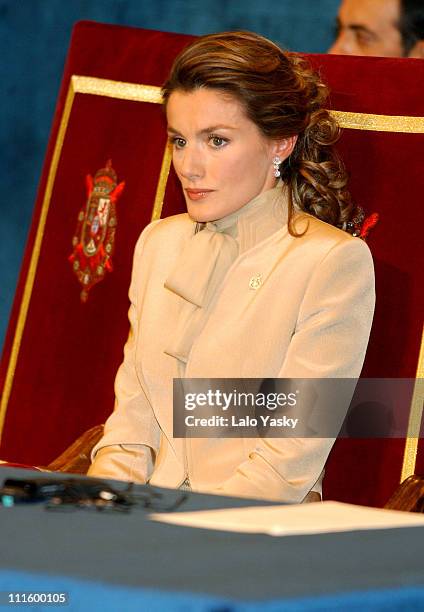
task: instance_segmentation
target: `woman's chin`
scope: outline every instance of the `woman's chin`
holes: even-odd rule
[[[195,222],[200,223],[204,223],[215,220],[214,216],[211,212],[204,209],[203,210],[198,206],[193,206],[192,203],[187,204],[187,211],[190,218]]]
[[[205,215],[194,214],[189,211],[188,210],[188,214],[190,218],[193,222],[200,223],[206,223],[212,220],[212,219],[207,218],[207,216]]]

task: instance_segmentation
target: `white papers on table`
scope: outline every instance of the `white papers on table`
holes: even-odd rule
[[[263,533],[275,536],[281,536],[363,530],[424,526],[424,515],[420,514],[372,508],[330,501],[292,505],[270,506],[254,506],[250,507],[174,513],[155,513],[150,515],[151,520],[189,527],[247,533]]]

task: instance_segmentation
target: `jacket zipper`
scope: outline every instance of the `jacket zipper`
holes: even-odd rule
[[[184,464],[185,478],[184,480],[179,487],[180,488],[178,489],[192,491],[191,486],[189,478],[188,459],[187,454],[187,440],[185,436],[184,439],[183,449],[184,457]]]

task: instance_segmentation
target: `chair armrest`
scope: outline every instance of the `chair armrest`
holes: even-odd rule
[[[424,478],[413,474],[400,484],[394,493],[384,507],[385,509],[399,510],[413,512],[424,512]]]
[[[74,442],[58,457],[47,466],[47,469],[52,471],[67,472],[81,474],[85,474],[90,466],[90,455],[93,448],[103,435],[103,425],[97,425],[84,433]]]

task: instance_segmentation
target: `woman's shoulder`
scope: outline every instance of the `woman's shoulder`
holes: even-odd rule
[[[165,233],[185,233],[193,231],[195,226],[195,222],[191,219],[187,213],[182,213],[180,214],[174,215],[162,218],[158,220],[155,225],[156,232]]]
[[[306,213],[301,213],[296,219],[294,226],[295,232],[302,235],[299,238],[295,237],[292,241],[292,245],[301,250],[303,256],[312,258],[318,262],[333,258],[336,260],[348,259],[362,261],[368,266],[372,266],[372,256],[368,246],[362,239],[353,236],[349,233]]]
[[[327,245],[331,247],[337,244],[362,244],[367,250],[368,248],[365,242],[357,237],[352,236],[350,233],[306,213],[300,213],[295,219],[294,228],[297,234],[302,234],[306,242],[314,242]]]
[[[151,247],[155,248],[158,244],[162,247],[168,247],[177,243],[193,234],[194,230],[195,224],[190,218],[187,213],[184,213],[159,219],[151,222],[144,228],[138,240],[136,247],[136,251],[144,250]]]
[[[320,240],[325,239],[331,242],[349,241],[354,239],[352,235],[345,231],[317,218],[310,214],[302,212],[297,214],[294,220],[294,228],[297,233],[302,234],[304,233],[305,238]]]

